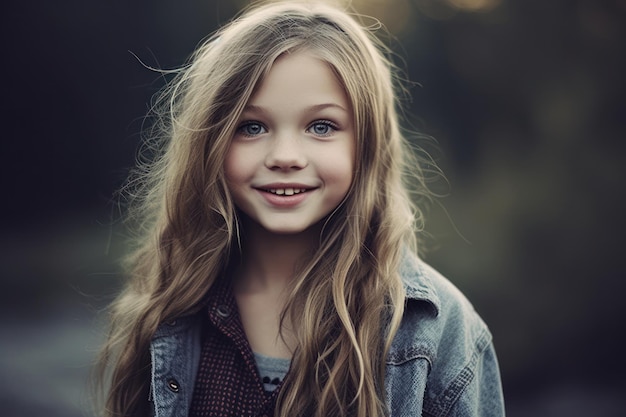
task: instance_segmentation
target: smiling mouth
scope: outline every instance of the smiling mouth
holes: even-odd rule
[[[275,189],[266,189],[262,190],[276,195],[282,195],[289,196],[306,192],[309,190],[302,188],[279,188]]]

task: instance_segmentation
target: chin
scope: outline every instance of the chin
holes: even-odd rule
[[[260,225],[266,232],[271,233],[277,235],[293,235],[302,234],[319,233],[322,224],[321,220],[316,222],[308,223],[309,222],[299,223],[297,222],[293,223],[283,222],[260,223]]]
[[[311,227],[294,226],[292,227],[283,225],[280,227],[264,227],[267,231],[267,232],[279,235],[293,235],[301,233],[307,231]]]

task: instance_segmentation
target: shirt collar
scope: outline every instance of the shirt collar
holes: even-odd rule
[[[405,291],[407,300],[412,300],[426,302],[432,305],[437,316],[440,309],[440,300],[438,295],[431,280],[427,274],[426,265],[415,255],[406,249],[401,261],[399,270]]]

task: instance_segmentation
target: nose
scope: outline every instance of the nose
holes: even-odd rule
[[[270,142],[265,161],[266,167],[273,170],[296,170],[304,168],[308,164],[303,145],[295,134],[281,134],[275,136]]]

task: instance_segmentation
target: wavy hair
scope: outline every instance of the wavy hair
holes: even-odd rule
[[[281,320],[299,324],[295,330],[296,347],[289,372],[278,397],[276,416],[383,416],[387,413],[384,390],[385,358],[404,311],[404,290],[397,270],[403,250],[416,250],[415,232],[421,225],[421,212],[410,202],[409,183],[418,194],[427,195],[424,181],[399,127],[393,69],[386,49],[374,35],[347,12],[326,5],[291,2],[265,4],[249,10],[206,40],[157,99],[155,124],[151,132],[153,159],[137,167],[127,187],[133,197],[132,216],[139,232],[126,263],[129,281],[111,308],[111,329],[100,359],[100,379],[109,385],[105,408],[107,416],[132,416],[145,414],[149,387],[149,343],[160,323],[200,311],[206,293],[231,260],[239,256],[239,226],[235,207],[225,182],[223,163],[241,113],[263,77],[282,54],[304,50],[329,64],[344,88],[353,109],[356,143],[355,176],[345,200],[326,220],[316,252],[304,264],[295,278]]]

